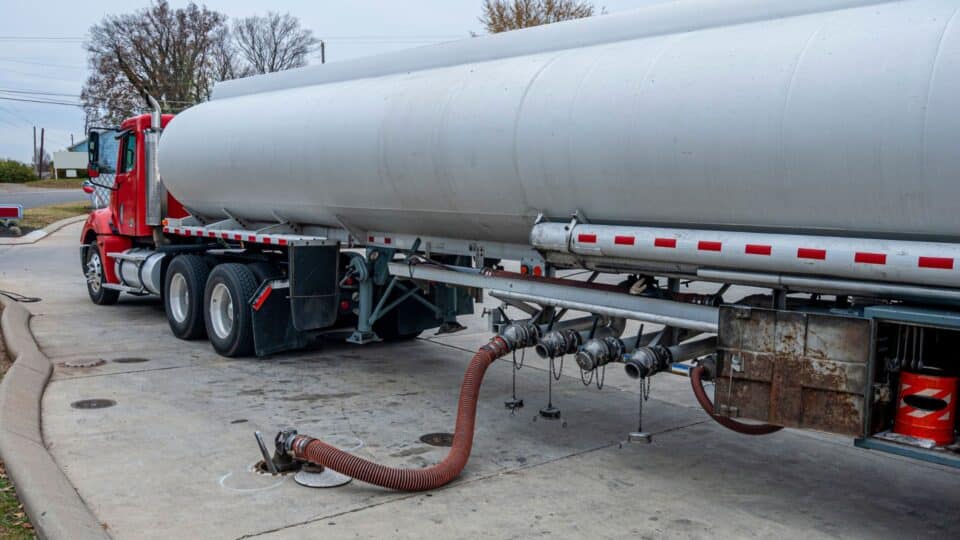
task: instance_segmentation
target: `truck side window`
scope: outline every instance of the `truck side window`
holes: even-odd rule
[[[133,170],[136,162],[136,133],[129,133],[124,139],[124,147],[120,172],[126,173]]]

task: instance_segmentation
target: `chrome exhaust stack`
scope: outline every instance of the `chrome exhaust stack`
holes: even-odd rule
[[[162,130],[162,111],[159,103],[153,97],[148,95],[147,99],[152,109],[151,114],[151,128],[145,132],[146,198],[147,206],[146,224],[153,227],[160,227],[165,213],[167,194],[165,189],[161,182],[158,156],[160,135]]]

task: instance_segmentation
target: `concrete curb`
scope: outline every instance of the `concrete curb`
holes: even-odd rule
[[[0,453],[26,512],[30,518],[39,537],[45,539],[104,539],[109,538],[102,526],[88,508],[44,445],[41,427],[41,403],[44,390],[53,370],[51,362],[39,349],[29,328],[30,312],[18,303],[0,296],[4,308],[0,317],[0,327],[9,355],[16,360],[0,384]]]
[[[41,240],[67,226],[87,220],[87,215],[82,215],[63,219],[53,223],[40,230],[33,231],[22,237],[16,238],[0,238],[0,246],[12,246],[33,244]]]

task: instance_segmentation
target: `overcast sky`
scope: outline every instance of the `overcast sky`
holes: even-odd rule
[[[235,18],[264,13],[268,9],[292,14],[327,43],[327,62],[343,60],[464,37],[481,30],[478,20],[482,0],[276,0],[270,3],[259,0],[210,0],[198,2]],[[0,0],[0,98],[15,98],[19,95],[11,90],[64,94],[52,98],[77,102],[87,71],[83,41],[89,28],[108,14],[134,11],[149,4],[149,0],[96,0],[92,1],[40,0],[33,2],[18,0]],[[83,138],[83,113],[78,107],[30,103],[0,99],[0,157],[29,161],[32,155],[32,126],[46,127],[46,147],[51,153],[68,145],[72,133],[77,141]],[[666,0],[605,0],[597,3],[609,12],[622,11]],[[171,0],[171,6],[182,7],[188,3],[184,0]]]

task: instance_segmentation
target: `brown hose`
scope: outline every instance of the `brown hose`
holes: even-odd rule
[[[704,410],[718,423],[732,430],[742,434],[751,435],[764,435],[773,433],[782,429],[782,426],[778,426],[767,424],[748,424],[737,421],[730,418],[716,415],[713,404],[707,395],[702,383],[702,375],[705,369],[701,366],[696,366],[690,370],[690,378],[692,388],[697,400]]]
[[[478,351],[469,364],[462,384],[452,448],[444,460],[433,466],[421,469],[401,469],[380,465],[347,453],[319,440],[304,436],[296,436],[291,445],[291,452],[294,458],[324,466],[361,481],[392,489],[404,491],[422,491],[438,488],[457,478],[468,461],[472,448],[477,404],[481,384],[486,370],[496,360],[511,350],[506,341],[498,336]]]

